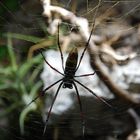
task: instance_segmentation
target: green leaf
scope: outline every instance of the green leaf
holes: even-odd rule
[[[18,75],[20,79],[24,78],[24,76],[28,73],[32,66],[36,65],[34,64],[39,64],[41,61],[42,57],[39,55],[29,60],[25,63],[19,67],[18,74]]]
[[[43,82],[39,81],[36,83],[35,84],[32,88],[30,92],[30,97],[33,98],[36,96],[37,92],[42,85],[42,83]]]
[[[10,58],[12,69],[13,67],[13,71],[17,71],[18,68],[16,62],[16,57],[14,56],[16,56],[13,50],[12,41],[11,35],[9,34],[7,34],[7,41],[8,53]]]
[[[12,88],[12,85],[10,84],[0,84],[0,90],[4,90]]]
[[[27,41],[34,43],[37,43],[43,40],[42,38],[37,37],[29,35],[24,35],[26,34],[22,35],[24,34],[14,33],[4,33],[3,36],[6,37],[9,35],[13,38]]]
[[[33,71],[30,77],[29,82],[32,83],[34,82],[38,74],[40,73],[41,69],[43,69],[43,63],[42,63],[38,65]]]
[[[0,74],[2,75],[6,75],[7,76],[13,74],[12,67],[8,67],[4,68],[0,68]]]
[[[33,103],[31,105],[26,107],[21,113],[19,119],[20,131],[23,136],[24,133],[24,125],[25,119],[28,113],[35,110],[36,109],[36,105],[37,104]]]

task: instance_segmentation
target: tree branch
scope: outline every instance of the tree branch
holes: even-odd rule
[[[77,17],[75,14],[63,8],[56,6],[52,6],[50,2],[50,0],[41,0],[43,7],[44,10],[43,13],[44,16],[47,17],[49,25],[48,30],[51,34],[55,34],[57,30],[57,26],[59,22],[59,24],[63,21],[61,20],[66,20],[71,24],[78,27],[79,31],[79,35],[87,42],[89,38],[90,34],[89,25],[87,19],[81,17]],[[95,68],[98,76],[104,83],[108,88],[115,96],[120,98],[127,102],[135,104],[140,104],[140,96],[138,95],[131,94],[127,91],[123,89],[120,88],[103,69],[101,63],[99,59],[99,47],[96,45],[95,44],[93,39],[91,38],[90,42],[89,40],[89,45],[88,49],[90,56],[91,65],[94,70]],[[58,19],[58,15],[54,20],[52,17],[52,13],[55,13],[60,16]],[[112,56],[116,57],[116,55],[114,53]],[[110,52],[105,52],[108,53]]]

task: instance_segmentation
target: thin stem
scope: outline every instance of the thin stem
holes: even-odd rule
[[[59,50],[60,52],[61,58],[62,66],[63,72],[64,70],[64,60],[62,50],[60,45],[59,32],[59,22],[58,24],[58,37],[57,41]]]
[[[12,69],[13,67],[14,72],[16,72],[18,68],[16,61],[15,55],[12,47],[12,37],[9,32],[7,35],[7,41],[8,53],[10,58]]]
[[[69,0],[67,4],[66,3],[66,8],[69,8],[69,6],[71,2],[71,0]]]

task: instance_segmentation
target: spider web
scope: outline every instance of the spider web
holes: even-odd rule
[[[40,99],[41,101],[33,104],[37,105],[36,109],[29,113],[26,117],[24,125],[24,135],[20,135],[19,116],[25,105],[16,106],[10,113],[6,112],[6,115],[3,115],[0,120],[0,140],[20,140],[33,139],[37,140],[44,139],[61,140],[82,139],[82,124],[80,114],[79,106],[76,95],[74,90],[65,89],[61,88],[59,95],[54,105],[50,118],[46,133],[44,137],[42,137],[44,126],[44,121],[46,117],[46,113],[51,104],[54,94],[57,89],[58,85],[56,85],[47,92],[48,94],[46,99]],[[112,94],[100,80],[96,74],[93,76],[84,78],[77,78],[77,80],[93,90],[97,95],[107,98],[105,99],[116,108],[112,109],[107,106],[88,93],[82,87],[78,86],[85,118],[85,139],[118,140],[126,139],[129,134],[139,127],[138,125],[139,115],[139,109],[134,106],[135,111],[130,108],[130,104],[124,104],[123,101],[113,98]],[[102,37],[110,37],[123,31],[125,37],[125,33],[132,37],[130,37],[123,42],[118,42],[113,46],[118,53],[127,53],[132,50],[138,50],[139,43],[136,39],[138,35],[135,30],[139,28],[139,20],[140,22],[139,11],[140,3],[138,0],[132,1],[106,1],[101,1],[101,3],[95,20],[96,24],[94,33]],[[33,0],[31,1],[27,1],[19,4],[17,9],[11,10],[4,1],[0,1],[0,7],[4,12],[0,15],[1,23],[0,29],[2,34],[7,32],[30,35],[42,38],[47,35],[45,22],[41,14],[42,13],[41,6],[37,1]],[[139,88],[139,73],[139,61],[135,60],[125,66],[119,66],[115,69],[111,71],[104,65],[104,68],[121,88],[128,89],[135,93],[139,93],[139,89],[134,86],[130,87],[130,83],[136,84]],[[86,0],[88,1],[77,1],[76,11],[75,9],[73,0],[64,1],[55,1],[52,3],[56,5],[60,3],[62,7],[73,10],[79,16],[85,17],[89,20],[90,26],[93,22],[93,16],[97,5],[99,1]],[[29,49],[34,43],[31,43],[26,40],[13,39],[13,50],[17,56],[19,64],[23,62],[27,61],[27,53]],[[19,93],[13,93],[11,88],[7,90],[0,90],[1,97],[0,101],[1,107],[0,106],[1,115],[9,106],[13,106],[13,96],[22,102],[23,98],[21,94],[19,99],[17,97]],[[36,78],[35,83],[39,80],[44,82],[40,90],[54,82],[61,77],[54,71],[45,65],[44,72],[40,71],[39,75]],[[47,59],[50,63],[52,65],[61,71],[61,60],[59,52],[51,49],[52,45],[49,51],[46,52]],[[86,52],[77,74],[84,74],[93,72],[92,68],[90,67],[88,54]],[[6,58],[2,58],[0,67],[4,67],[8,65],[9,61],[6,54],[7,50],[5,54]],[[32,66],[31,71],[39,68],[37,64]],[[116,47],[120,45],[127,47],[126,51],[124,47]],[[135,33],[128,34],[131,30]],[[6,49],[0,49],[1,53]],[[138,119],[134,119],[134,115],[138,117]],[[69,54],[64,53],[64,57]],[[1,42],[6,40],[2,38]],[[2,44],[2,48],[6,46]],[[13,94],[12,98],[9,94]],[[50,38],[55,39],[55,36]],[[80,57],[81,51],[80,50],[79,55]]]

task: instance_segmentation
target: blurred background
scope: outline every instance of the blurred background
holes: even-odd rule
[[[42,15],[43,11],[43,7],[41,2],[37,0],[1,0],[0,3],[0,140],[24,140],[33,139],[38,140],[42,139],[59,140],[66,140],[83,139],[82,132],[82,124],[80,114],[79,104],[77,100],[77,96],[74,89],[65,89],[61,88],[58,98],[56,100],[51,113],[45,136],[42,136],[45,120],[52,102],[54,96],[59,84],[55,85],[46,92],[46,96],[40,97],[34,102],[28,105],[35,97],[39,95],[44,88],[52,84],[58,79],[63,78],[57,72],[50,68],[46,64],[39,51],[41,49],[48,62],[59,71],[63,72],[60,53],[58,47],[58,32],[54,34],[50,34],[48,18]],[[52,0],[50,4],[64,8],[76,14],[76,16],[88,19],[90,28],[95,20],[94,31],[94,35],[93,39],[95,43],[99,48],[97,55],[103,70],[105,70],[111,79],[119,88],[124,90],[134,97],[133,102],[129,97],[125,99],[124,95],[116,96],[115,91],[107,86],[102,77],[98,75],[98,70],[96,67],[91,66],[92,60],[88,52],[86,52],[76,75],[93,73],[97,71],[92,77],[78,77],[77,80],[94,91],[99,96],[104,98],[113,107],[112,109],[89,93],[83,88],[77,85],[82,103],[85,123],[85,140],[136,140],[140,139],[140,120],[139,116],[140,112],[139,106],[140,80],[140,60],[139,56],[140,48],[140,0],[123,1],[119,0],[100,0]],[[60,43],[64,56],[65,61],[72,47],[76,46],[80,57],[82,51],[85,46],[85,42],[78,36],[78,28],[71,24],[67,21],[63,19],[59,29]],[[52,18],[54,19],[60,16],[53,13]],[[76,35],[71,39],[69,35]]]

